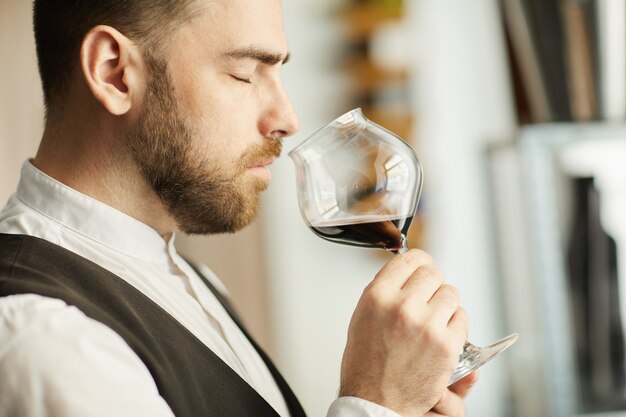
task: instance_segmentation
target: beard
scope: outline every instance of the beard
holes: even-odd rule
[[[270,139],[259,145],[248,148],[234,164],[226,160],[213,161],[206,157],[196,147],[200,142],[180,113],[166,62],[147,55],[146,59],[149,79],[142,113],[128,136],[129,150],[143,177],[162,202],[170,215],[176,222],[179,230],[189,234],[234,233],[252,222],[257,215],[259,207],[260,193],[267,188],[268,183],[247,173],[248,167],[266,159],[279,156],[282,148],[281,140]]]

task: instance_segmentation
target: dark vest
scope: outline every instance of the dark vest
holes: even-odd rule
[[[241,417],[274,417],[278,415],[264,399],[215,354],[163,309],[125,281],[102,267],[59,246],[31,236],[0,234],[0,297],[30,293],[60,299],[79,309],[89,317],[106,325],[122,337],[148,368],[161,395],[178,417],[226,416]],[[239,321],[227,300],[196,270],[210,290],[214,293],[248,338],[265,362],[282,392],[292,417],[306,416],[293,393],[267,356],[250,337]]]

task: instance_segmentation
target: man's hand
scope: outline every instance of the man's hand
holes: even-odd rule
[[[384,266],[364,291],[352,318],[348,333],[348,340],[342,363],[340,395],[359,397],[382,405],[404,416],[424,416],[441,400],[445,401],[447,383],[457,364],[458,358],[467,337],[467,317],[459,305],[457,289],[444,283],[443,274],[432,265],[432,259],[425,251],[411,250],[404,254],[396,256]]]
[[[463,398],[465,398],[478,379],[478,373],[476,370],[475,372],[460,380],[446,390],[443,396],[431,411],[427,413],[425,417],[465,417],[465,408],[463,402]]]

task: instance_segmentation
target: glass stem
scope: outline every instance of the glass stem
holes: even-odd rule
[[[394,253],[399,254],[403,254],[407,252],[409,250],[408,243],[407,239],[403,233],[401,237],[402,241],[401,246],[399,249],[393,251]]]
[[[449,382],[450,385],[468,375],[482,364],[480,361],[481,349],[476,347],[470,343],[466,342],[460,355],[458,365]]]

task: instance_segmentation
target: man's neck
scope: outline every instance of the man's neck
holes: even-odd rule
[[[128,151],[119,150],[115,151],[114,141],[101,135],[95,135],[90,137],[80,136],[80,132],[64,133],[64,129],[55,129],[47,127],[36,156],[32,162],[35,167],[56,180],[74,189],[122,212],[150,226],[167,240],[176,229],[176,224],[161,201],[144,179],[139,168]]]

